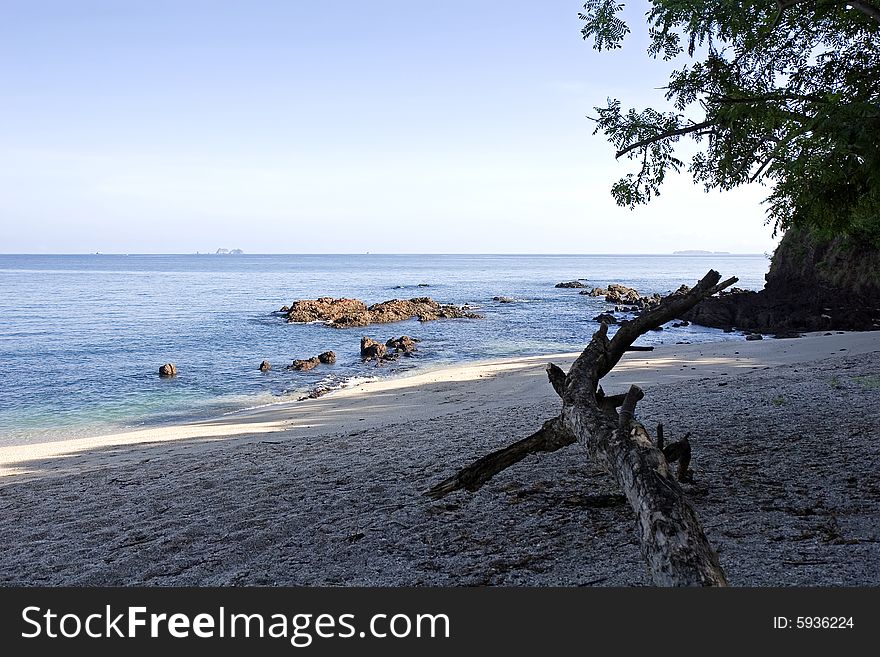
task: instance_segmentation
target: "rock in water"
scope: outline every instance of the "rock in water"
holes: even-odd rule
[[[262,372],[267,372],[271,367],[269,361],[265,360],[263,360],[259,366],[259,370]]]
[[[412,353],[416,351],[416,344],[419,340],[403,335],[402,337],[389,339],[385,344],[388,349],[392,349],[396,352],[401,352],[405,355],[412,355]]]
[[[605,298],[606,302],[628,304],[638,303],[641,298],[639,294],[636,290],[616,283],[612,283],[608,287]]]
[[[177,372],[176,366],[172,363],[166,363],[159,367],[158,373],[162,377],[171,377],[176,376]]]
[[[586,288],[587,286],[579,281],[575,280],[576,281],[563,282],[557,283],[554,288]]]
[[[405,320],[414,317],[423,322],[441,319],[474,318],[481,318],[481,316],[470,312],[467,306],[442,305],[427,296],[408,300],[390,300],[369,307],[369,317],[365,318],[369,323],[386,323]]]
[[[375,359],[378,360],[384,357],[387,351],[387,349],[385,345],[375,341],[368,337],[364,336],[361,340],[360,346],[361,358],[365,360]]]
[[[462,318],[479,319],[480,315],[470,312],[467,306],[442,305],[428,297],[415,298],[408,300],[393,299],[367,307],[363,302],[354,299],[322,297],[315,300],[300,300],[292,303],[287,314],[287,322],[292,323],[324,322],[335,328],[360,327],[375,323],[385,323],[417,318],[421,321]]]
[[[331,351],[327,351],[318,355],[317,357],[320,362],[324,364],[334,364],[336,361],[336,356],[335,352]]]
[[[317,357],[313,357],[305,360],[294,360],[290,366],[287,368],[298,371],[307,371],[313,369],[318,365],[320,361]]]
[[[495,296],[492,300],[501,303],[514,303],[515,300],[512,298],[504,296]]]
[[[593,318],[593,320],[604,324],[617,324],[618,322],[617,318],[613,314],[609,313],[602,313]]]
[[[321,297],[314,300],[301,300],[295,301],[290,305],[287,315],[287,321],[291,323],[305,323],[317,321],[331,322],[347,316],[357,316],[367,311],[366,305],[359,300],[344,298]]]
[[[762,340],[763,338],[762,334],[752,333],[754,334],[750,334],[746,335],[745,339],[748,341],[753,341]]]

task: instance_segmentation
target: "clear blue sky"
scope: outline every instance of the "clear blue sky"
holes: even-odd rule
[[[685,176],[670,181],[657,201],[633,212],[614,206],[609,186],[628,169],[585,118],[610,95],[635,106],[658,102],[668,65],[647,59],[641,3],[633,3],[634,32],[623,51],[597,54],[579,37],[578,0],[319,1],[315,0],[0,0],[0,252],[191,252],[240,247],[247,252],[663,252],[692,248],[760,253],[774,248],[760,203],[762,188],[707,195]]]

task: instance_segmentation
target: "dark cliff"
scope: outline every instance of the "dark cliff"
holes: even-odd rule
[[[698,324],[721,328],[733,328],[764,332],[836,330],[865,330],[880,329],[880,249],[875,245],[849,238],[818,239],[801,230],[791,229],[783,237],[772,259],[764,290],[757,292],[736,292],[703,301],[683,318]]]

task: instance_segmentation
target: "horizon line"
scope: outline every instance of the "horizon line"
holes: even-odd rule
[[[257,256],[402,256],[557,256],[561,257],[582,256],[668,256],[691,257],[726,256],[770,256],[768,252],[729,252],[725,251],[687,252],[614,252],[572,253],[529,252],[371,252],[321,252],[300,253],[288,252],[241,253],[236,254],[209,252],[96,252],[0,252],[0,256],[147,256],[222,256],[226,257]]]

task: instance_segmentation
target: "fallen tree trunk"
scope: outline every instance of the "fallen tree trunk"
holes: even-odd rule
[[[658,306],[636,318],[621,324],[613,338],[607,338],[608,326],[603,323],[567,373],[552,363],[547,368],[549,381],[563,402],[562,413],[546,422],[540,430],[528,437],[482,458],[430,489],[426,494],[437,499],[457,490],[476,491],[496,474],[533,453],[555,451],[576,442],[584,448],[592,459],[612,475],[637,515],[640,531],[641,549],[655,584],[666,586],[726,586],[726,579],[717,557],[679,483],[670,471],[668,460],[679,460],[679,480],[687,479],[691,445],[686,439],[668,446],[655,446],[645,428],[634,419],[635,408],[644,393],[635,385],[625,394],[606,396],[599,383],[613,368],[638,337],[687,311],[700,301],[737,282],[735,277],[719,283],[720,275],[713,269],[693,289],[668,295]]]

